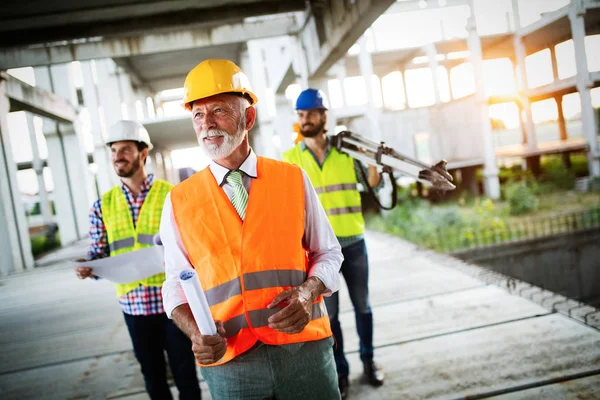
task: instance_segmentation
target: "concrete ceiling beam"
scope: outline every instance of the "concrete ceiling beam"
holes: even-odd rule
[[[16,68],[26,66],[38,66],[104,58],[119,58],[177,51],[242,42],[249,40],[285,35],[294,33],[296,29],[296,18],[290,15],[270,19],[224,25],[211,28],[189,30],[177,32],[153,34],[138,36],[90,41],[59,46],[51,46],[35,48],[0,50],[0,69]]]
[[[72,123],[77,117],[77,111],[69,102],[41,88],[32,86],[13,77],[4,72],[0,72],[0,80],[6,81],[6,94],[9,99],[11,112],[18,111],[26,111],[55,120],[55,121],[65,123]]]
[[[0,18],[0,47],[21,47],[29,45],[98,37],[112,37],[146,33],[160,30],[198,27],[203,24],[223,24],[239,22],[246,18],[305,10],[304,0],[268,1],[243,0],[211,2],[192,0],[178,0],[176,1],[152,1],[147,4],[127,4],[112,6],[105,6],[97,8],[84,6],[80,9],[55,12],[47,11],[32,15],[27,12]]]

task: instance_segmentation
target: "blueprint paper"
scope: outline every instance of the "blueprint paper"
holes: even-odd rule
[[[200,282],[194,270],[186,270],[181,272],[180,277],[180,281],[189,305],[200,332],[203,335],[217,335],[216,327],[205,295]]]
[[[74,268],[81,267],[89,267],[93,269],[93,274],[97,276],[115,283],[129,283],[144,279],[161,272],[165,272],[164,261],[164,251],[161,245],[150,247],[118,255],[100,259],[88,261],[71,261]]]

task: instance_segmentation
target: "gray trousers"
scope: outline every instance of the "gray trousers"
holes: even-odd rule
[[[332,349],[334,339],[330,337],[322,340],[307,342],[298,347],[260,345],[220,366],[201,368],[201,372],[208,385],[213,400],[249,399],[256,400],[274,399],[281,400],[303,400],[307,399],[316,400],[335,400],[340,399],[335,364]]]

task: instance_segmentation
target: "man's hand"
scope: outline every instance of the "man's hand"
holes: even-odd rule
[[[283,309],[269,318],[269,327],[284,333],[291,334],[300,333],[312,318],[312,305],[315,300],[325,289],[324,285],[317,277],[311,277],[301,285],[285,291],[280,294],[266,307],[270,309],[277,307],[281,303],[287,304]]]
[[[225,330],[221,321],[216,321],[217,333],[219,335],[201,335],[198,330],[191,336],[192,348],[196,361],[202,365],[206,365],[214,363],[220,360],[224,355],[227,349],[227,341],[225,337]]]
[[[89,267],[77,267],[75,270],[76,274],[79,279],[93,278],[97,277],[92,273],[93,269]],[[79,261],[81,260],[76,260]]]

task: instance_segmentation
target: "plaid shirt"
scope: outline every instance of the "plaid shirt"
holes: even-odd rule
[[[161,292],[161,287],[148,287],[141,285],[125,294],[119,298],[119,302],[124,313],[132,315],[148,315],[164,313]],[[107,257],[111,254],[110,253],[105,225],[102,217],[101,198],[94,203],[90,212],[90,228],[89,235],[91,240],[87,258],[90,260]],[[154,181],[154,174],[149,174],[146,179],[141,185],[139,194],[135,197],[131,191],[125,184],[121,183],[121,189],[128,203],[134,226],[136,226],[139,214],[144,201]]]

